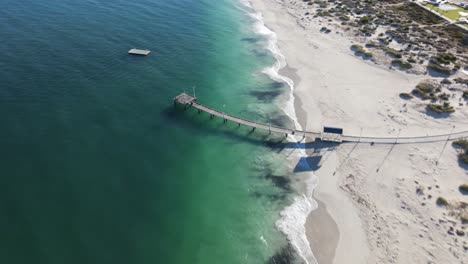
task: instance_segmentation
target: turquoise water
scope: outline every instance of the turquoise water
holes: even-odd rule
[[[291,125],[274,102],[286,88],[268,78],[260,71],[275,61],[264,47],[266,40],[252,31],[252,19],[237,0],[181,0],[173,1],[141,0],[137,1],[69,0],[0,0],[0,29],[2,57],[0,61],[0,159],[0,263],[228,263],[284,263],[288,261],[287,242],[275,227],[279,211],[287,204],[291,190],[283,160],[279,140],[260,132],[251,133],[248,129],[200,115],[191,110],[185,111],[173,107],[172,98],[178,93],[196,86],[196,94],[204,104],[257,121],[273,120],[273,124]],[[150,57],[136,57],[125,54],[131,48],[151,49]]]

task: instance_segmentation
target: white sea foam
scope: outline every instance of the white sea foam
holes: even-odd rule
[[[285,234],[298,253],[306,263],[317,262],[311,250],[309,242],[306,236],[305,225],[307,217],[311,211],[317,208],[317,202],[311,198],[313,191],[317,185],[318,180],[316,176],[312,172],[306,183],[306,192],[295,198],[293,203],[289,206],[283,209],[280,213],[281,217],[276,224],[279,230]],[[253,10],[251,3],[247,0],[239,0],[250,10],[249,15],[255,20],[254,25],[254,31],[267,39],[267,44],[266,48],[270,51],[276,60],[273,65],[264,69],[263,72],[269,76],[272,80],[286,83],[289,88],[288,98],[281,106],[282,110],[293,120],[297,130],[303,130],[298,121],[295,111],[294,104],[294,82],[289,78],[279,74],[280,69],[286,66],[286,58],[281,52],[278,46],[278,41],[276,33],[269,29],[264,23],[262,14]],[[291,155],[290,158],[297,162],[300,157],[306,156],[305,149],[298,148],[293,158]],[[297,138],[292,137],[290,141],[297,141]],[[305,167],[308,167],[308,164],[300,164]]]
[[[279,74],[280,69],[286,66],[286,60],[284,56],[281,52],[278,46],[278,42],[276,33],[271,30],[264,24],[262,14],[258,12],[254,13],[250,13],[250,16],[255,19],[254,28],[255,33],[264,36],[267,40],[267,44],[266,48],[271,52],[276,61],[272,66],[263,69],[263,73],[267,74],[271,79],[278,82],[282,82],[287,84],[289,88],[288,100],[281,106],[283,111],[293,120],[297,129],[302,130],[301,126],[297,120],[294,105],[294,82],[289,77],[283,76]]]

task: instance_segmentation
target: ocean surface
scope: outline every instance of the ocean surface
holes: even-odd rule
[[[293,185],[285,155],[292,153],[283,139],[229,123],[224,125],[221,119],[210,120],[208,115],[173,107],[172,98],[180,92],[194,92],[201,103],[252,120],[293,127],[294,123],[280,107],[288,100],[289,86],[274,76],[278,58],[271,50],[271,36],[262,31],[257,17],[238,0],[141,0],[135,1],[73,0],[0,0],[0,49],[2,53],[0,64],[0,263],[42,263],[47,264],[102,263],[287,263],[291,261],[290,246],[275,224],[280,218],[279,212],[292,201]],[[153,53],[147,57],[130,56],[126,52],[132,48],[149,49]]]

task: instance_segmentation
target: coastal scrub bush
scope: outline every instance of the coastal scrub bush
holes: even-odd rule
[[[468,184],[463,184],[459,186],[459,191],[463,194],[465,195],[468,194]]]
[[[452,84],[452,82],[446,78],[445,78],[439,83],[444,84],[449,84],[447,85]]]
[[[452,144],[456,146],[462,147],[463,149],[468,151],[468,140],[464,139],[461,139],[454,141]]]
[[[428,70],[432,70],[446,75],[450,75],[451,74],[451,70],[449,68],[442,66],[438,64],[433,63],[429,63],[427,66],[427,67]]]
[[[439,63],[444,64],[451,64],[449,63],[454,62],[458,59],[453,54],[449,53],[441,53],[443,54],[439,54],[435,57],[434,57]]]
[[[443,101],[448,101],[450,97],[450,95],[446,93],[442,93],[438,95],[438,98]]]
[[[468,223],[468,214],[465,214],[461,216],[461,220],[463,224],[464,224]]]
[[[437,98],[434,93],[438,91],[440,87],[436,85],[430,83],[424,82],[422,82],[418,84],[414,90],[413,88],[412,94],[413,94],[419,97],[424,100],[428,100],[429,99],[433,100],[437,100]]]
[[[468,91],[466,90],[464,91],[463,92],[462,96],[464,99],[468,99]]]
[[[454,81],[458,84],[464,84],[468,86],[468,79],[459,78],[455,78]]]
[[[331,32],[331,29],[330,29],[326,27],[322,27],[320,30],[320,32],[322,32],[327,33],[327,34]]]
[[[394,66],[398,67],[402,69],[408,69],[412,68],[412,65],[409,63],[403,62],[402,60],[396,59],[397,60],[392,60],[391,64]]]
[[[459,154],[459,161],[465,164],[468,164],[468,140],[464,139],[459,139],[461,140],[457,140],[452,143],[454,146],[461,147],[463,150],[464,151]]]
[[[370,48],[375,48],[380,47],[380,45],[376,43],[371,41],[371,42],[366,43],[365,46],[365,47]]]
[[[386,54],[396,58],[402,58],[402,56],[400,52],[392,48],[384,46],[381,46],[381,48]]]
[[[360,21],[362,24],[367,24],[369,21],[369,17],[365,16],[361,18]]]
[[[448,201],[444,198],[442,197],[438,197],[436,201],[436,204],[440,206],[446,206],[448,205]]]
[[[459,159],[462,163],[467,164],[468,164],[468,155],[466,152],[464,153],[459,154]]]
[[[379,42],[383,45],[388,45],[390,41],[390,40],[385,39],[387,38],[378,38]]]
[[[360,45],[354,44],[351,46],[351,50],[352,50],[358,55],[363,55],[367,57],[372,57],[373,55],[372,53],[366,50],[365,49],[365,48]]]
[[[400,98],[407,100],[412,99],[413,97],[411,94],[407,93],[401,93],[399,94]]]
[[[429,104],[427,105],[427,109],[430,111],[438,113],[451,113],[455,112],[455,110],[448,102],[444,102],[442,105],[438,104]]]
[[[345,15],[343,15],[338,18],[342,21],[349,21],[350,20],[349,16]]]

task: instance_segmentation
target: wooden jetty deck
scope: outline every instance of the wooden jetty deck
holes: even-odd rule
[[[151,51],[147,50],[134,49],[130,49],[128,52],[129,54],[136,55],[146,56],[149,55]]]
[[[223,118],[224,122],[231,121],[241,125],[247,126],[253,129],[262,129],[271,132],[283,134],[286,136],[289,135],[304,135],[305,132],[308,137],[316,136],[320,136],[320,133],[316,133],[306,132],[296,130],[292,129],[282,128],[265,124],[258,123],[241,118],[230,115],[208,107],[200,104],[197,102],[197,98],[190,95],[186,93],[182,93],[174,98],[174,102],[183,105],[196,108],[200,112],[204,112],[210,114],[211,118],[216,117]]]
[[[174,103],[184,105],[184,107],[193,107],[197,109],[199,113],[204,112],[210,114],[210,118],[217,117],[222,118],[225,122],[229,121],[252,128],[252,130],[260,129],[274,133],[282,134],[286,136],[291,135],[304,138],[321,138],[322,134],[321,132],[309,131],[304,131],[293,129],[283,128],[255,122],[251,121],[231,115],[225,113],[203,105],[198,102],[196,97],[186,93],[178,94],[174,99]],[[454,140],[468,137],[468,130],[455,133],[428,136],[412,137],[368,137],[363,136],[341,135],[341,141],[346,142],[378,143],[381,144],[399,144],[422,143],[438,142]]]

